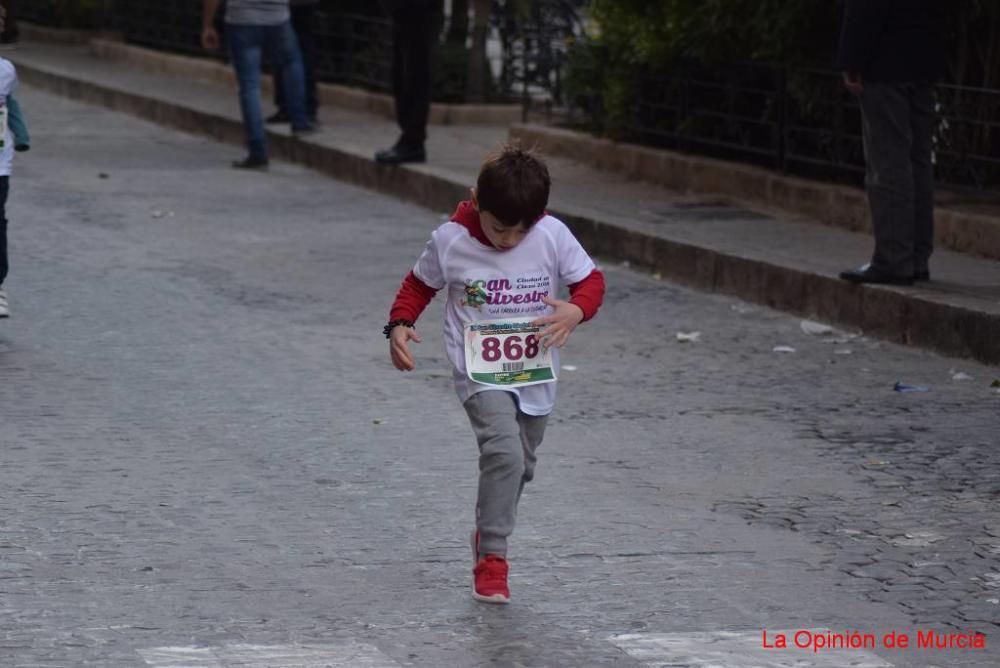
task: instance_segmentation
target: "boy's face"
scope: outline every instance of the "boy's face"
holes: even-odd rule
[[[480,211],[480,218],[481,226],[485,235],[495,248],[502,251],[510,250],[519,244],[529,233],[530,229],[522,223],[512,227],[501,223],[489,211]]]
[[[530,228],[523,223],[513,226],[503,225],[491,212],[480,210],[476,191],[473,187],[471,191],[472,201],[480,215],[480,221],[484,234],[494,247],[502,251],[510,250],[519,244],[528,234]]]

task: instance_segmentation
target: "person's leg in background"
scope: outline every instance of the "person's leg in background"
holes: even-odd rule
[[[401,117],[407,102],[405,98],[406,87],[407,65],[406,55],[409,49],[410,33],[410,28],[402,11],[397,10],[393,17],[392,24],[392,63],[391,68],[394,109],[398,125],[402,125]]]
[[[291,7],[292,23],[300,48],[303,69],[305,93],[305,108],[307,117],[311,123],[316,123],[319,108],[318,85],[316,70],[319,56],[318,51],[318,43],[315,30],[317,18],[317,4],[306,4]]]
[[[280,124],[287,123],[291,120],[285,108],[285,95],[284,91],[285,85],[282,76],[281,68],[272,64],[273,69],[272,73],[273,85],[273,99],[276,110],[274,114],[266,118],[266,123],[271,124]]]
[[[279,26],[267,26],[267,47],[275,69],[281,71],[280,78],[283,86],[285,107],[294,133],[299,134],[309,132],[314,129],[307,116],[305,102],[305,89],[302,59],[297,38],[289,20]]]
[[[841,272],[840,278],[855,283],[883,283],[909,285],[914,281],[914,177],[911,159],[913,136],[910,124],[910,103],[906,84],[880,83],[866,82],[859,96],[862,115],[863,142],[866,165],[865,183],[876,246],[869,264],[856,270]]]
[[[426,137],[426,130],[431,99],[432,75],[432,61],[440,27],[439,17],[429,5],[413,13],[410,23],[409,38],[405,45],[406,73],[403,96],[405,102],[399,116],[399,122],[402,132],[401,143],[405,146],[423,148]]]
[[[290,8],[292,26],[298,40],[301,54],[304,74],[306,114],[310,123],[316,124],[319,104],[317,86],[316,67],[318,59],[318,46],[314,26],[317,18],[316,11],[317,5],[311,3],[302,5],[292,4]],[[281,68],[275,66],[273,75],[274,81],[274,103],[277,111],[267,119],[267,123],[286,123],[290,121],[285,102],[285,94]]]
[[[397,121],[402,134],[394,147],[376,153],[376,160],[385,163],[422,162],[426,160],[425,144],[431,97],[432,77],[432,63],[442,23],[441,3],[437,0],[418,0],[395,12],[393,18],[393,87]]]
[[[10,313],[7,295],[3,285],[9,269],[7,242],[7,221],[5,213],[7,200],[9,192],[9,175],[0,176],[0,318],[4,318],[9,317]]]
[[[917,281],[930,280],[929,259],[933,251],[934,243],[934,187],[933,141],[935,113],[935,103],[934,90],[932,84],[913,84],[910,94],[910,123],[912,130],[913,141],[911,151],[911,162],[913,166],[914,190],[914,221],[915,227],[914,250],[914,275]]]
[[[268,155],[259,93],[263,26],[227,24],[225,26],[227,41],[239,88],[239,100],[248,149],[247,159],[233,163],[234,167],[245,168],[262,168],[268,164]]]
[[[19,38],[19,32],[16,21],[16,15],[15,8],[16,4],[15,0],[1,0],[0,5],[5,9],[5,18],[4,27],[0,35],[0,43],[5,44],[12,44],[17,42]]]
[[[400,55],[402,76],[399,82],[399,93],[396,97],[396,113],[398,126],[401,130],[399,145],[408,149],[416,150],[423,148],[426,137],[426,114],[425,107],[429,106],[430,93],[429,89],[430,69],[429,54],[425,53],[424,26],[426,19],[420,12],[415,11],[405,20],[403,30],[397,31],[396,38],[400,43]]]

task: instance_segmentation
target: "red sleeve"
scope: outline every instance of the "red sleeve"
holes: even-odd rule
[[[411,271],[407,275],[403,281],[390,310],[389,320],[407,320],[415,323],[422,312],[434,297],[437,291],[424,283]]]
[[[586,278],[568,286],[571,296],[569,302],[581,308],[584,314],[583,321],[587,321],[595,316],[603,301],[605,290],[604,274],[595,268]]]

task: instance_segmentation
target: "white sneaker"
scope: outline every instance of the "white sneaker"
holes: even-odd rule
[[[10,316],[9,304],[6,292],[3,288],[0,288],[0,318],[6,318]]]

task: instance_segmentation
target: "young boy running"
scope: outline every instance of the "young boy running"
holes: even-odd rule
[[[543,162],[527,151],[508,146],[483,164],[471,200],[460,203],[451,220],[436,229],[412,271],[406,276],[393,304],[385,331],[394,367],[405,372],[415,367],[408,341],[421,342],[413,324],[438,290],[447,288],[445,340],[457,393],[468,415],[480,449],[476,528],[472,535],[474,566],[473,596],[482,602],[509,603],[507,539],[513,530],[517,506],[525,484],[533,478],[536,456],[554,402],[559,361],[556,349],[564,345],[577,325],[595,315],[604,295],[604,277],[564,223],[545,213],[550,187],[549,173]],[[560,283],[568,285],[570,301],[555,298]]]

